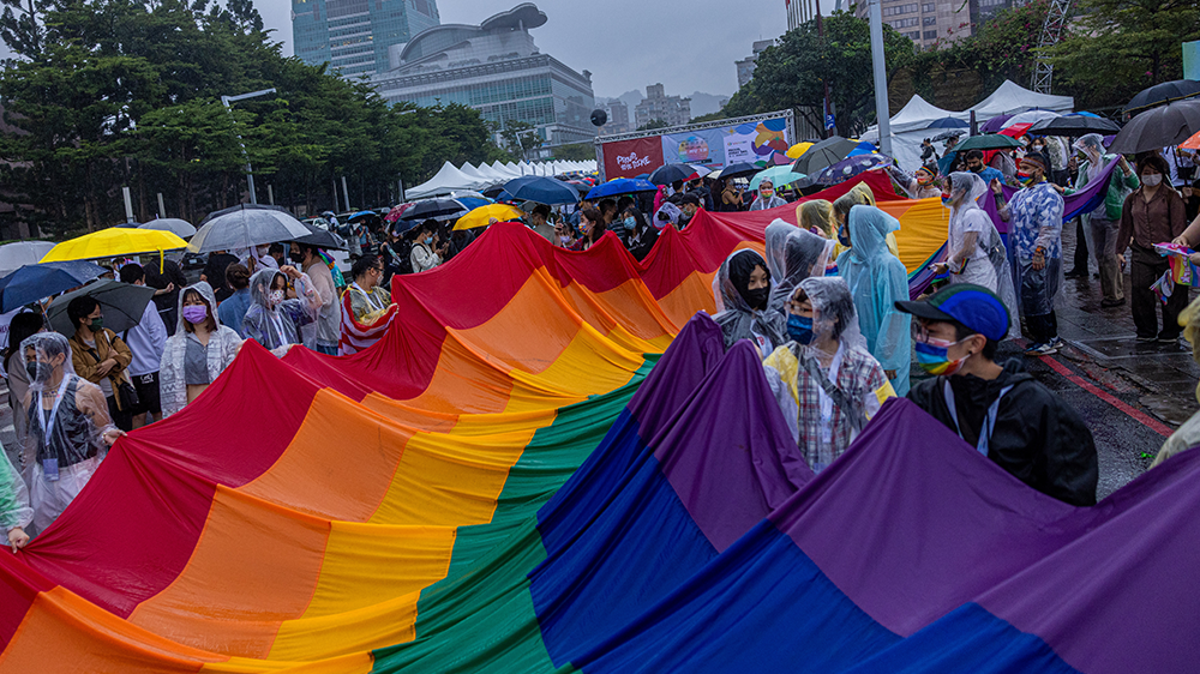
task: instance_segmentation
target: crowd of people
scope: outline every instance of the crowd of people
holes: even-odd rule
[[[714,279],[715,319],[728,346],[749,338],[763,359],[763,372],[800,449],[815,472],[838,459],[889,397],[906,396],[991,460],[1033,488],[1076,506],[1095,504],[1098,469],[1094,439],[1078,413],[1024,371],[1019,360],[996,361],[999,342],[1025,333],[1032,339],[1024,354],[1044,357],[1062,348],[1055,311],[1063,277],[1064,196],[1084,189],[1106,170],[1112,174],[1103,199],[1080,219],[1097,265],[1106,308],[1124,303],[1124,250],[1131,248],[1132,310],[1139,340],[1177,341],[1187,294],[1179,291],[1161,303],[1150,288],[1168,264],[1152,247],[1163,242],[1200,246],[1200,193],[1183,195],[1170,183],[1168,162],[1154,152],[1133,159],[1107,154],[1098,135],[1075,140],[1071,161],[1050,160],[1066,146],[1064,139],[1037,139],[1018,153],[951,153],[908,174],[889,168],[897,190],[917,199],[938,196],[947,210],[946,255],[930,270],[945,281],[937,291],[913,301],[894,235],[901,223],[876,205],[875,194],[862,182],[833,201],[805,198],[795,209],[795,225],[778,218],[765,230],[765,256],[743,247],[724,260]],[[464,251],[477,236],[434,219],[403,228],[359,224],[347,230],[353,261],[347,280],[325,251],[299,241],[210,254],[197,283],[189,283],[177,262],[125,263],[115,270],[122,282],[156,289],[138,324],[119,333],[106,326],[103,304],[85,294],[68,303],[69,336],[51,331],[42,313],[28,311],[14,317],[4,361],[18,441],[14,462],[0,462],[0,519],[15,550],[51,523],[86,483],[110,446],[127,431],[178,413],[198,398],[231,364],[248,339],[281,357],[298,344],[327,355],[345,354],[363,326],[384,325],[398,313],[389,291],[391,276],[432,270]],[[524,223],[558,247],[586,252],[611,233],[638,260],[646,258],[664,228],[686,229],[701,208],[716,211],[779,209],[798,196],[781,197],[768,179],[751,196],[734,183],[694,179],[645,193],[582,202],[569,210],[524,203]],[[1003,238],[986,205],[1009,227]],[[1184,314],[1200,332],[1200,309]],[[928,376],[910,381],[913,364]]]

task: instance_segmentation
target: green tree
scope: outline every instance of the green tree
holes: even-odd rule
[[[635,129],[638,131],[651,130],[666,128],[670,126],[666,121],[660,118],[654,118],[649,120],[644,124]]]
[[[541,145],[542,139],[533,124],[521,120],[509,119],[504,122],[500,131],[500,135],[506,147],[510,152],[523,159],[528,159],[528,152]]]
[[[1050,50],[1055,68],[1054,80],[1056,88],[1075,96],[1077,109],[1099,109],[1121,106],[1143,88],[1182,77],[1181,42],[1200,40],[1200,5],[1193,0],[1078,0],[1078,26],[1071,36]]]
[[[594,146],[586,143],[560,145],[554,148],[554,158],[558,160],[577,161],[595,159],[596,155]]]
[[[823,36],[818,35],[815,18],[789,32],[759,55],[753,78],[733,96],[721,113],[729,117],[793,108],[816,128],[823,128],[822,103],[827,82],[839,134],[848,137],[860,134],[875,119],[872,62],[868,22],[845,12],[836,12],[823,20]],[[884,25],[884,47],[888,80],[914,61],[913,41]]]

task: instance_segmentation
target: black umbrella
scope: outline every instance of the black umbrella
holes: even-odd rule
[[[301,244],[311,245],[322,249],[331,250],[338,250],[347,251],[348,247],[345,241],[339,236],[333,232],[317,227],[314,225],[302,222],[303,225],[310,231],[309,235],[295,239],[294,242]]]
[[[1107,119],[1083,115],[1072,115],[1046,119],[1037,122],[1027,132],[1040,135],[1075,137],[1093,133],[1104,135],[1116,134],[1120,129],[1119,125]]]
[[[1200,100],[1195,101],[1177,101],[1147,110],[1133,117],[1116,136],[1109,148],[1110,152],[1118,154],[1133,154],[1144,151],[1155,150],[1182,143],[1192,135],[1200,131]]]
[[[793,171],[805,175],[814,174],[845,159],[851,152],[858,148],[859,143],[836,135],[819,142],[810,147],[793,165]]]
[[[74,335],[75,329],[67,313],[67,308],[72,300],[81,296],[91,296],[101,304],[104,321],[104,326],[118,333],[137,325],[142,319],[145,308],[151,301],[155,293],[155,288],[122,283],[114,280],[104,279],[84,286],[79,289],[55,298],[50,305],[47,312],[51,327],[69,337]]]
[[[669,185],[679,181],[683,181],[696,172],[696,169],[690,165],[681,163],[669,163],[658,168],[649,174],[648,180],[655,185]]]
[[[1133,113],[1174,101],[1188,98],[1200,94],[1200,81],[1186,80],[1175,80],[1155,85],[1141,91],[1131,99],[1124,109],[1125,114]]]
[[[433,198],[416,202],[400,216],[402,220],[420,220],[464,213],[469,210],[456,200],[448,198]]]
[[[984,134],[970,137],[955,147],[954,150],[960,152],[965,152],[971,150],[989,150],[1018,148],[1022,147],[1021,143],[1010,136],[995,133],[993,134]]]
[[[732,178],[749,176],[757,173],[763,169],[747,162],[739,162],[730,165],[721,170],[720,178]]]

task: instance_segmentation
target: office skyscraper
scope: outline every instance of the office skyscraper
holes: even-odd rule
[[[436,0],[292,0],[293,42],[296,56],[308,64],[330,63],[330,71],[338,70],[343,77],[354,78],[388,70],[390,52],[403,47],[413,36],[440,23]]]

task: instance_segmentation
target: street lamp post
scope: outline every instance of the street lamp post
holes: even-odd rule
[[[221,96],[221,100],[226,109],[230,111],[232,103],[252,98],[276,93],[276,88],[271,88],[234,96]],[[246,172],[249,193],[251,204],[258,204],[257,200],[251,163],[242,138],[238,133],[239,142],[246,160],[245,172]]]

